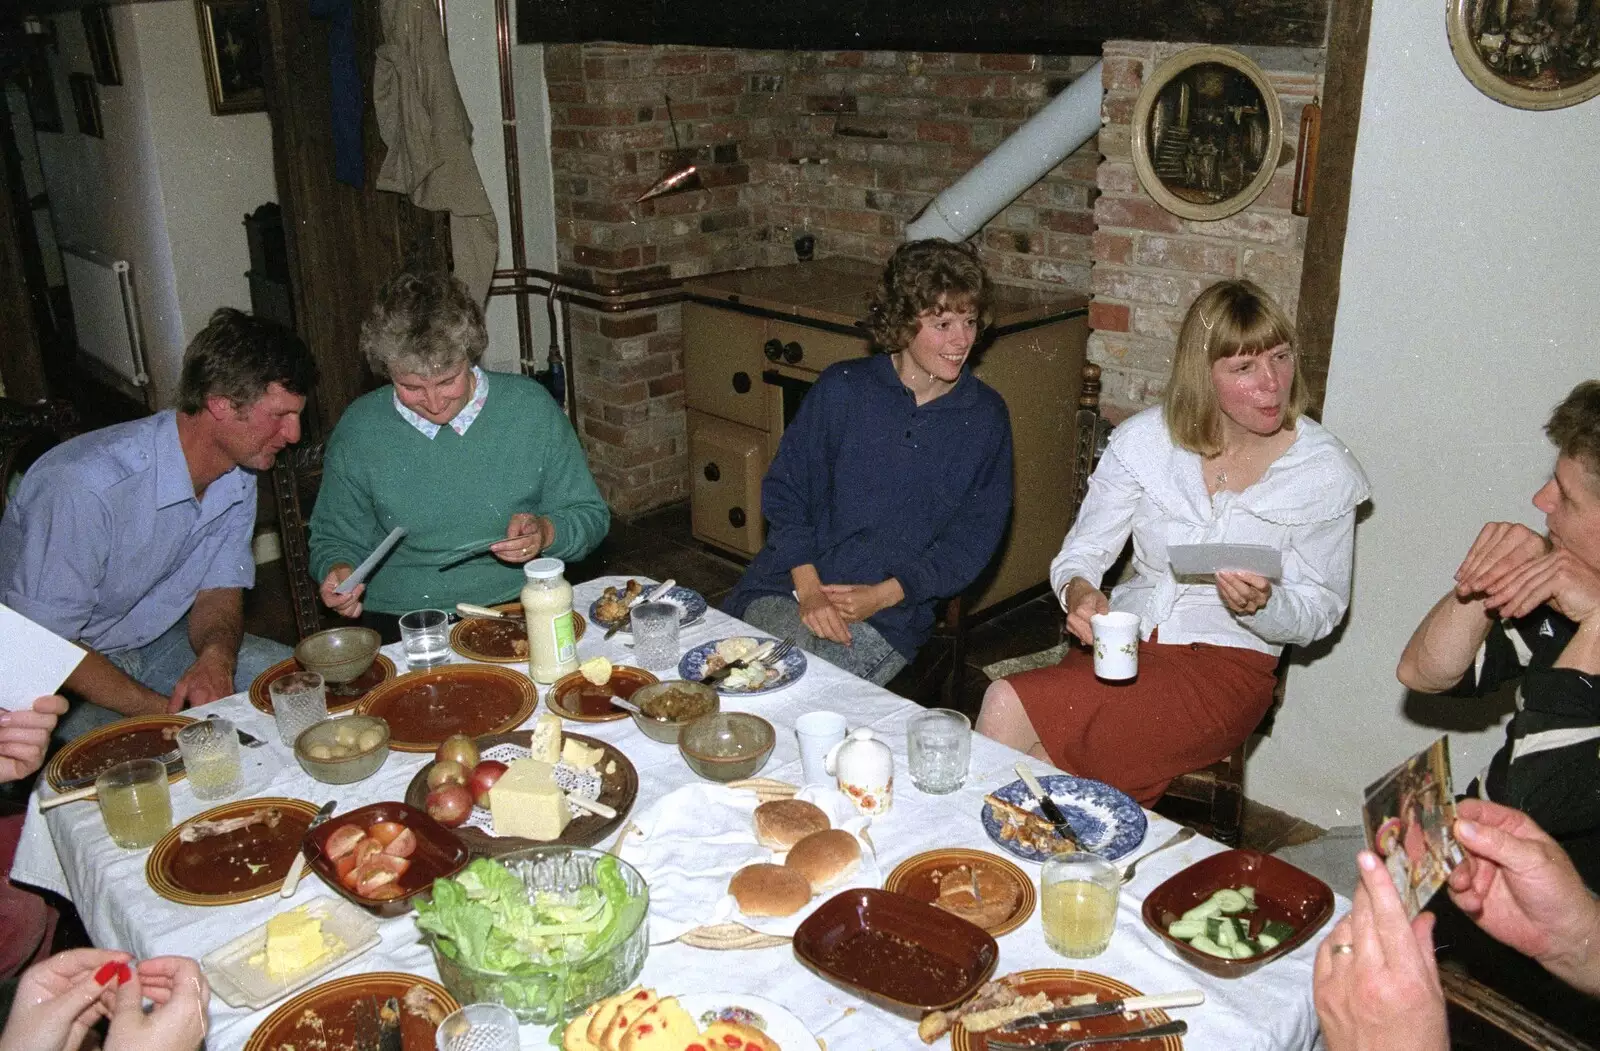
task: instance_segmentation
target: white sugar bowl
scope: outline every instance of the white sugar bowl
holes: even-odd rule
[[[829,750],[825,760],[825,771],[837,778],[839,789],[848,796],[862,814],[875,815],[887,812],[892,804],[894,769],[893,755],[889,746],[876,738],[869,728],[859,728]]]

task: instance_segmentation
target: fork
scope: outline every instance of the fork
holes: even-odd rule
[[[986,1046],[999,1051],[1067,1051],[1096,1044],[1146,1041],[1187,1034],[1187,1021],[1177,1020],[1146,1029],[1112,1034],[1104,1034],[1032,1044],[990,1039]]]
[[[792,637],[785,637],[781,642],[765,655],[758,658],[757,663],[772,667],[795,649],[795,645]]]
[[[1121,884],[1126,884],[1133,879],[1138,865],[1151,856],[1168,848],[1185,842],[1196,834],[1194,828],[1184,827],[1163,843],[1140,856],[1130,863],[1121,876]]]

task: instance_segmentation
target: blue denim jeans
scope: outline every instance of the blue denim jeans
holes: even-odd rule
[[[143,647],[106,655],[108,660],[131,678],[157,693],[170,697],[178,681],[197,659],[188,638],[189,619],[187,614],[165,633]],[[246,634],[243,638],[237,660],[233,685],[236,692],[248,690],[250,683],[268,667],[292,656],[293,650],[277,642]],[[54,735],[55,742],[64,742],[126,716],[90,702],[74,700],[69,711],[60,721]]]
[[[864,621],[850,624],[852,643],[848,646],[813,635],[800,618],[798,602],[787,596],[768,595],[755,599],[746,607],[742,619],[774,636],[792,638],[797,646],[824,659],[849,672],[880,686],[887,684],[908,663],[906,658],[893,648],[874,627]]]

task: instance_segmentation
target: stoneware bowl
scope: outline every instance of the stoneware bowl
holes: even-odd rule
[[[306,637],[295,647],[294,656],[304,669],[321,674],[327,683],[338,684],[354,680],[370,668],[377,655],[381,642],[379,632],[369,628],[350,626],[325,630]]]
[[[666,694],[670,694],[675,704],[680,708],[687,703],[698,703],[698,710],[688,717],[664,720],[655,718],[651,715],[632,714],[634,721],[645,735],[656,741],[667,744],[677,744],[682,728],[695,718],[720,711],[720,696],[714,688],[695,682],[673,680],[645,686],[636,691],[631,698],[632,703],[647,711]]]
[[[297,761],[310,776],[322,782],[332,784],[347,784],[362,780],[372,775],[382,766],[389,752],[390,731],[387,722],[381,718],[361,715],[350,715],[324,720],[309,727],[296,738],[294,750]],[[367,738],[367,747],[359,747],[363,735]],[[354,749],[348,754],[338,754],[343,749]],[[372,741],[372,731],[377,732],[376,743]]]
[[[699,776],[718,782],[728,782],[751,777],[762,768],[775,746],[775,730],[767,720],[747,713],[719,711],[696,718],[683,726],[678,739],[679,750],[686,762]]]

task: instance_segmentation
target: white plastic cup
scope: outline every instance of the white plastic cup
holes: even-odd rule
[[[1123,681],[1136,678],[1138,670],[1138,648],[1140,640],[1140,623],[1137,614],[1125,612],[1108,612],[1090,617],[1093,636],[1094,670],[1097,677],[1108,681]]]
[[[814,711],[800,716],[795,723],[804,780],[804,784],[824,784],[834,782],[826,768],[826,757],[831,749],[846,738],[847,722],[844,716],[830,711]]]

